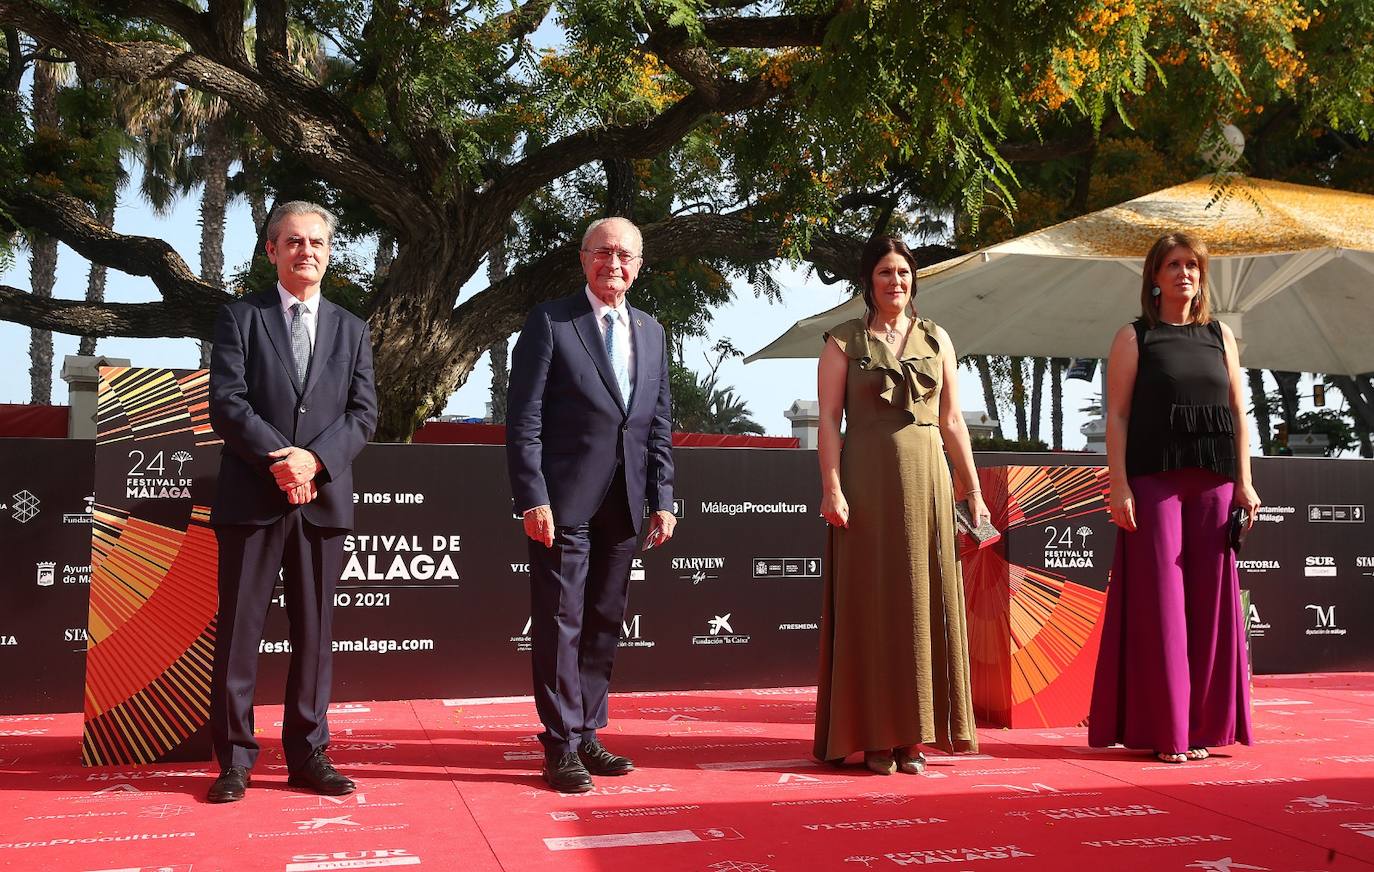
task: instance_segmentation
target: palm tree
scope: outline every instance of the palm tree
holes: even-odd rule
[[[1050,378],[1051,390],[1051,417],[1052,445],[1054,450],[1063,450],[1063,384],[1064,372],[1070,361],[1066,358],[1056,357],[1051,359],[1051,374]]]
[[[997,438],[1003,438],[1002,419],[998,403],[996,387],[991,358],[985,355],[970,355],[965,357],[965,361],[970,361],[980,378],[987,414],[997,422],[996,433]]]
[[[94,147],[90,152],[92,160],[102,166],[107,184],[96,183],[86,192],[96,219],[106,229],[113,229],[120,192],[130,178],[124,168],[124,157],[137,152],[137,141],[127,134],[121,112],[130,100],[129,87],[96,82],[81,82],[78,94],[82,101],[68,122],[71,135],[83,138]],[[88,281],[85,298],[88,303],[104,302],[108,268],[103,263],[91,261],[88,270]],[[82,335],[78,345],[78,354],[87,356],[96,354],[97,337]]]
[[[1015,417],[1018,440],[1024,442],[1027,438],[1026,396],[1024,380],[1023,357],[1017,356],[1008,357],[1009,382],[1011,395],[1011,403]]]
[[[59,118],[57,105],[58,75],[57,65],[39,60],[34,63],[32,84],[31,115],[35,139],[58,136]],[[53,342],[51,330],[31,329],[30,350],[31,404],[51,404],[52,396]],[[35,233],[30,238],[30,292],[37,297],[52,298],[58,259],[58,242],[55,238]]]
[[[1302,373],[1286,371],[1269,370],[1277,385],[1283,419],[1291,432],[1296,431],[1299,402],[1299,385]]]
[[[1048,360],[1042,357],[1035,357],[1033,361],[1032,386],[1029,413],[1029,438],[1036,441],[1040,438],[1041,428],[1043,389]]]
[[[87,302],[100,303],[104,301],[107,273],[107,268],[102,264],[91,261],[88,273],[88,284],[85,297]],[[116,192],[111,192],[111,197],[97,206],[96,216],[101,225],[109,229],[113,228],[115,213],[118,198]],[[95,355],[96,349],[97,337],[84,335],[79,339],[78,355]]]
[[[1263,454],[1269,455],[1274,453],[1270,403],[1265,389],[1262,369],[1248,368],[1247,373],[1252,402],[1252,409],[1256,424]]]
[[[708,372],[704,375],[699,375],[672,362],[673,423],[674,429],[690,432],[729,434],[764,434],[764,429],[750,417],[750,411],[731,386],[718,387],[719,369],[726,359],[743,355],[727,338],[722,338],[713,346],[714,360],[707,352]]]
[[[762,426],[752,419],[747,405],[735,392],[733,388],[728,387],[724,389],[712,389],[700,432],[718,434],[739,435],[750,434],[763,435],[765,431]]]

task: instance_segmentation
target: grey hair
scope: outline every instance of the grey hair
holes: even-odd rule
[[[627,225],[634,230],[636,237],[638,237],[642,255],[643,241],[642,232],[633,222],[626,218],[618,216],[611,216],[592,221],[585,230],[581,242],[581,247],[585,248],[587,241],[598,228],[610,222],[621,222]]]
[[[302,215],[313,214],[318,216],[325,222],[328,233],[328,240],[331,244],[338,223],[335,215],[327,209],[317,204],[308,201],[298,200],[276,205],[267,223],[266,240],[275,242],[281,223],[290,215]]]

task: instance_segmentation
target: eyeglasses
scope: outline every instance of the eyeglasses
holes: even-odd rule
[[[640,259],[641,255],[631,253],[620,249],[612,248],[607,248],[585,249],[580,250],[589,254],[596,262],[608,262],[618,258],[622,262],[629,264],[636,260]]]

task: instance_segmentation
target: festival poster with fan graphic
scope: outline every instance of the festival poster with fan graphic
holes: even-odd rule
[[[975,709],[980,716],[1005,727],[1071,726],[1083,722],[1087,716],[1115,535],[1106,513],[1107,469],[1100,466],[1005,466],[979,469],[982,492],[1003,539],[981,551],[964,542],[962,558],[969,624],[970,653]]]
[[[209,525],[209,504],[196,495],[212,493],[219,460],[218,440],[208,421],[208,374],[204,371],[103,367],[98,395],[94,522],[84,709],[83,764],[102,765],[209,759],[211,749],[207,728],[217,600],[214,535]]]

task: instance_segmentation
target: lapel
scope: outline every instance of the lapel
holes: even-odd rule
[[[585,349],[595,365],[605,386],[618,403],[623,412],[627,409],[616,382],[609,357],[605,349],[604,340],[597,324],[595,314],[584,290],[574,296],[571,304],[574,327]]]
[[[341,319],[334,304],[321,296],[316,315],[316,336],[309,368],[308,367],[306,384],[300,395],[302,399],[309,395],[316,384],[335,346]]]
[[[259,295],[258,302],[260,316],[263,320],[263,324],[281,364],[299,397],[303,388],[296,375],[294,361],[291,351],[290,340],[285,321],[278,292],[275,286],[271,289]]]
[[[644,381],[649,368],[646,361],[647,345],[643,340],[645,313],[627,305],[627,311],[629,316],[631,341],[633,352],[633,358],[635,362],[631,402],[631,407],[642,401],[645,391]]]

